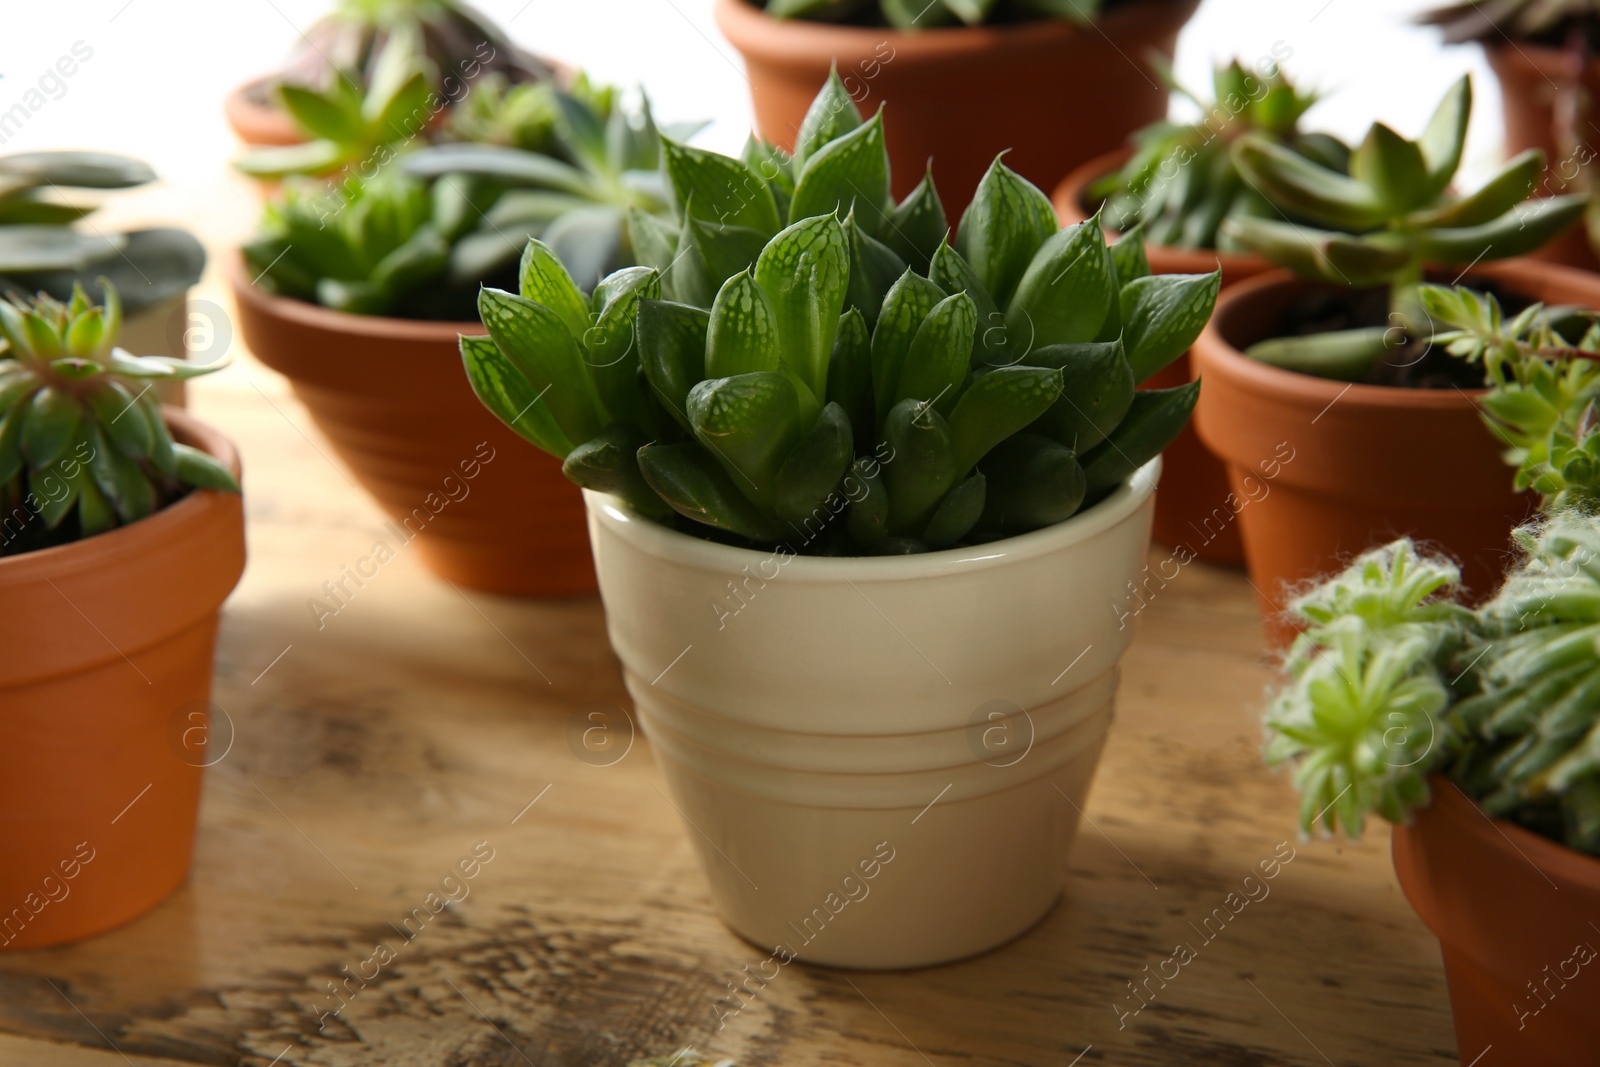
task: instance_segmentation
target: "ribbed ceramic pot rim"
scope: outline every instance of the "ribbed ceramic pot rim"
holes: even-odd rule
[[[1106,499],[1054,526],[984,544],[905,556],[824,557],[795,555],[783,564],[784,581],[815,584],[912,581],[1032,559],[1066,550],[1128,520],[1154,492],[1162,470],[1159,456],[1138,469]],[[633,512],[619,499],[585,489],[590,515],[645,553],[675,563],[737,572],[741,567],[774,557],[780,550],[765,551],[719,544],[671,529]]]
[[[203,513],[215,508],[214,491],[194,489],[177,501],[140,520],[77,541],[0,558],[0,590],[9,585],[36,582],[41,574],[60,575],[94,563],[108,555],[137,556],[155,544],[181,539],[183,529],[203,519]],[[180,409],[164,405],[163,416],[179,440],[201,448],[238,476],[241,468],[238,450],[224,434]]]
[[[1330,404],[1336,400],[1343,406],[1382,409],[1475,409],[1486,389],[1419,389],[1341,382],[1271,366],[1246,356],[1229,334],[1237,335],[1242,305],[1263,290],[1278,287],[1338,287],[1304,279],[1285,270],[1274,270],[1229,286],[1220,296],[1215,311],[1193,351],[1199,363],[1196,373],[1210,372],[1226,379],[1233,385],[1262,395],[1286,395],[1312,403]]]
[[[819,55],[847,55],[870,51],[887,40],[896,48],[896,62],[902,49],[915,60],[936,62],[1013,46],[1064,42],[1092,34],[1109,38],[1148,19],[1151,7],[1182,11],[1186,21],[1200,0],[1138,0],[1099,17],[1092,28],[1082,27],[1066,19],[1045,17],[1018,23],[971,26],[938,26],[910,33],[889,27],[839,25],[800,19],[780,21],[746,0],[717,0],[713,15],[725,36],[742,52],[758,56],[768,63],[814,65]]]
[[[226,260],[226,271],[236,299],[248,302],[264,314],[325,332],[367,337],[378,340],[402,340],[418,342],[454,343],[460,334],[481,335],[486,332],[480,321],[456,322],[359,315],[328,308],[304,300],[276,295],[260,288],[251,279],[242,253],[236,250]]]
[[[1146,244],[1147,257],[1163,260],[1163,266],[1172,268],[1161,273],[1208,273],[1220,267],[1225,276],[1255,274],[1270,267],[1265,258],[1255,254]],[[1096,181],[1122,167],[1135,151],[1131,146],[1123,146],[1089,161],[1073,171],[1052,192],[1052,204],[1063,224],[1078,224],[1092,217],[1084,208],[1082,197],[1085,190]],[[1120,232],[1103,227],[1109,239],[1120,237]]]

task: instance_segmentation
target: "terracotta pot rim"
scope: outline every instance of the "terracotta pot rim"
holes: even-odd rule
[[[840,25],[815,21],[776,19],[746,0],[716,0],[714,16],[719,28],[736,48],[775,64],[813,62],[818,53],[846,55],[869,50],[885,40],[894,45],[897,62],[904,51],[910,59],[938,62],[953,57],[1012,46],[1062,43],[1089,36],[1089,30],[1064,19],[1045,17],[1014,24],[967,26],[940,26],[910,33],[886,27]],[[1181,10],[1186,21],[1200,0],[1139,0],[1127,6],[1115,9],[1095,22],[1100,34],[1110,38],[1115,32],[1145,22],[1151,8]]]
[[[138,556],[154,545],[171,541],[180,530],[200,522],[230,495],[217,490],[193,489],[182,498],[143,519],[81,540],[15,555],[0,557],[0,589],[73,572],[99,563],[106,555]],[[179,408],[163,404],[163,416],[177,439],[199,448],[224,464],[237,478],[242,472],[237,448],[224,434]]]
[[[238,85],[225,96],[223,103],[224,114],[235,135],[241,140],[252,146],[285,145],[303,143],[304,138],[289,116],[280,109],[252,99],[252,92],[273,80],[274,75],[263,75],[248,80]]]
[[[1237,302],[1268,288],[1316,286],[1326,284],[1299,277],[1286,270],[1276,269],[1229,286],[1219,298],[1216,310],[1204,331],[1205,341],[1196,348],[1200,369],[1231,380],[1236,385],[1261,393],[1278,394],[1311,404],[1330,404],[1336,400],[1342,405],[1374,409],[1416,408],[1441,409],[1476,407],[1479,399],[1487,393],[1487,389],[1423,389],[1341,382],[1272,366],[1247,357],[1223,332],[1225,317]]]
[[[236,299],[249,302],[265,315],[329,333],[353,335],[380,340],[453,343],[460,334],[480,335],[486,332],[481,322],[456,322],[359,315],[327,308],[307,301],[269,293],[254,284],[247,271],[242,254],[236,250],[226,258],[225,269]]]
[[[1270,269],[1264,257],[1250,253],[1226,252],[1215,249],[1184,248],[1146,243],[1147,258],[1163,260],[1182,269],[1163,273],[1205,273],[1221,268],[1225,276],[1244,276]],[[1121,167],[1133,153],[1133,147],[1124,146],[1095,158],[1070,172],[1051,194],[1052,203],[1063,225],[1081,223],[1091,217],[1082,206],[1082,194],[1087,187],[1102,177]],[[1103,227],[1107,237],[1113,240],[1121,236],[1121,232]]]
[[[863,556],[841,557],[805,556],[726,545],[672,529],[635,513],[620,501],[605,494],[584,490],[592,521],[634,527],[630,536],[644,551],[661,558],[736,572],[743,566],[781,557],[785,580],[819,584],[855,581],[890,582],[924,579],[1046,555],[1089,539],[1127,519],[1154,493],[1161,474],[1161,456],[1139,468],[1105,499],[1055,525],[989,543],[904,556]]]
[[[1532,863],[1541,873],[1595,894],[1600,894],[1600,859],[1577,851],[1507,820],[1488,815],[1452,781],[1440,774],[1429,777],[1431,797],[1428,807],[1431,813],[1459,832],[1475,838],[1510,864]],[[1415,833],[1418,827],[1413,823],[1410,828]]]

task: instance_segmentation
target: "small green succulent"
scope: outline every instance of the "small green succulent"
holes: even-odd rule
[[[1136,236],[1107,249],[1097,220],[1061,231],[1044,194],[997,162],[977,191],[954,248],[941,242],[930,255],[927,278],[904,267],[871,319],[857,303],[858,210],[834,198],[776,232],[750,264],[720,283],[709,308],[663,298],[660,272],[638,267],[609,276],[586,298],[548,247],[531,241],[520,268],[520,295],[485,288],[479,302],[488,337],[462,337],[463,362],[480,399],[519,434],[563,460],[565,472],[580,485],[621,496],[642,513],[664,520],[676,514],[701,532],[814,553],[860,554],[913,552],[1002,537],[1059,522],[1106,495],[1170,442],[1186,422],[1199,385],[1135,393],[1134,386],[1184,352],[1208,319],[1217,294],[1218,275],[1150,277]],[[777,206],[759,199],[753,210],[767,224]],[[808,204],[804,169],[792,203]]]
[[[132,315],[176,297],[198,281],[205,264],[205,251],[194,235],[178,228],[156,228],[111,233],[90,224],[74,225],[96,211],[97,204],[69,199],[65,192],[115,190],[141,186],[157,180],[154,170],[139,160],[107,152],[43,151],[0,156],[0,293],[17,297],[44,290],[60,300],[70,300],[76,284],[88,286],[95,298],[104,298],[95,279],[106,276],[120,291],[126,313]]]
[[[570,142],[570,132],[561,129],[563,112],[559,97],[562,91],[578,100],[604,125],[621,104],[617,87],[593,83],[581,70],[567,86],[559,91],[552,82],[513,83],[500,74],[486,75],[474,85],[471,92],[453,112],[443,140],[450,142],[495,145],[548,155],[562,154]]]
[[[992,21],[1013,21],[1035,18],[1063,18],[1086,26],[1096,17],[1106,0],[874,0],[765,0],[765,11],[776,18],[830,21],[848,20],[853,22],[866,21],[905,31],[914,31],[948,25],[976,25]]]
[[[1515,488],[1541,492],[1547,510],[1575,506],[1592,511],[1600,502],[1600,416],[1595,409],[1600,392],[1600,318],[1592,311],[1531,305],[1508,322],[1496,298],[1461,287],[1426,285],[1421,290],[1422,304],[1438,330],[1431,340],[1461,359],[1484,366],[1490,389],[1480,402],[1488,425],[1507,446],[1506,460],[1517,468]]]
[[[1251,73],[1235,61],[1214,71],[1214,101],[1206,102],[1177,84],[1169,71],[1162,71],[1174,91],[1191,99],[1202,111],[1203,119],[1189,124],[1161,120],[1134,133],[1135,150],[1124,167],[1092,184],[1086,191],[1091,200],[1104,203],[1104,216],[1109,226],[1120,231],[1142,223],[1148,242],[1173,247],[1236,250],[1220,233],[1223,224],[1232,217],[1277,217],[1271,204],[1244,180],[1229,150],[1238,138],[1252,133],[1338,172],[1348,170],[1350,149],[1331,135],[1302,132],[1299,119],[1320,99],[1316,93],[1300,93],[1276,68],[1269,73]]]
[[[1467,265],[1531,252],[1575,222],[1585,209],[1584,197],[1562,196],[1528,201],[1543,172],[1544,158],[1536,149],[1515,157],[1473,194],[1459,197],[1448,191],[1461,161],[1471,104],[1470,78],[1465,76],[1449,90],[1418,141],[1407,140],[1381,123],[1374,124],[1351,159],[1349,175],[1323,166],[1257,133],[1240,138],[1232,148],[1233,160],[1245,177],[1286,219],[1233,218],[1222,229],[1227,238],[1307,277],[1350,287],[1385,286],[1391,295],[1389,323],[1305,337],[1274,338],[1254,345],[1245,353],[1271,365],[1351,382],[1366,378],[1396,347],[1426,338],[1426,318],[1418,296],[1426,266]],[[1306,219],[1306,225],[1285,221],[1290,216]]]
[[[206,453],[172,440],[151,385],[158,382],[188,379],[220,369],[220,363],[202,367],[168,357],[136,357],[115,346],[123,312],[114,285],[102,279],[105,304],[93,305],[80,285],[65,304],[43,293],[27,303],[15,300],[0,301],[0,501],[0,556],[62,544],[144,518],[192,488],[239,490],[232,474]]]
[[[1584,32],[1592,42],[1600,36],[1600,0],[1459,0],[1424,12],[1418,19],[1420,23],[1440,26],[1448,43],[1480,41],[1495,45],[1508,40],[1563,44],[1574,29]]]

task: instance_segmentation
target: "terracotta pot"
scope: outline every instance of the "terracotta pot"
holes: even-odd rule
[[[265,87],[272,81],[271,77],[261,77],[248,82],[229,93],[224,102],[225,115],[236,136],[248,146],[282,146],[302,143],[305,139],[291,118],[281,109],[262,99]]]
[[[985,545],[902,557],[800,557],[787,550],[760,552],[705,541],[642,518],[611,497],[588,493],[591,528],[610,636],[644,729],[724,921],[764,952],[781,951],[824,965],[878,969],[933,965],[986,951],[1024,932],[1048,912],[1062,892],[1068,852],[1111,719],[1120,659],[1135,631],[1117,616],[1147,560],[1152,495],[1161,468],[1155,459],[1103,502],[1057,525]]]
[[[1250,577],[1260,597],[1271,641],[1282,646],[1295,630],[1280,614],[1294,588],[1331,572],[1364,550],[1406,534],[1448,552],[1462,565],[1464,583],[1476,598],[1494,592],[1510,557],[1509,531],[1536,511],[1537,499],[1511,490],[1513,470],[1500,459],[1501,442],[1479,416],[1476,391],[1406,389],[1339,383],[1271,367],[1243,356],[1242,349],[1274,333],[1284,305],[1319,286],[1277,270],[1236,285],[1223,294],[1215,314],[1193,350],[1197,374],[1204,382],[1194,417],[1199,437],[1228,466]],[[1600,308],[1600,277],[1556,265],[1523,260],[1481,266],[1467,275],[1544,302]]]
[[[1057,19],[971,28],[938,28],[911,34],[880,28],[773,19],[747,0],[716,0],[718,26],[745,58],[758,130],[767,139],[791,151],[802,119],[835,60],[846,86],[865,114],[887,103],[886,126],[896,197],[904,196],[920,182],[932,158],[939,190],[954,224],[996,155],[1009,149],[1008,165],[1047,191],[1081,163],[1123,144],[1133,131],[1167,114],[1168,92],[1142,64],[1152,48],[1171,58],[1178,33],[1198,5],[1198,0],[1143,0],[1112,9],[1088,29]]]
[[[220,606],[240,578],[245,562],[243,507],[238,494],[197,490],[144,520],[79,542],[0,559],[0,747],[0,948],[34,948],[77,940],[118,926],[155,906],[184,882],[191,860],[205,753],[213,655]],[[234,446],[216,432],[170,406],[166,418],[177,439],[201,448],[239,472]]]
[[[1157,498],[1153,538],[1173,548],[1183,547],[1197,558],[1216,564],[1237,565],[1244,561],[1243,544],[1235,522],[1219,520],[1217,509],[1226,502],[1231,491],[1223,464],[1202,445],[1191,422],[1164,452],[1164,478]],[[1268,260],[1253,254],[1191,249],[1147,244],[1146,254],[1154,274],[1198,274],[1221,268],[1223,289],[1273,268]],[[1052,199],[1063,226],[1086,221],[1097,207],[1084,193],[1098,179],[1122,167],[1133,151],[1126,146],[1087,163],[1072,173],[1055,191]],[[1192,380],[1191,360],[1187,353],[1143,384],[1147,388],[1172,388]]]
[[[1412,825],[1394,828],[1393,859],[1400,886],[1424,922],[1439,938],[1448,981],[1461,1065],[1501,1061],[1551,1067],[1588,1067],[1596,1062],[1595,1029],[1600,1013],[1600,942],[1600,861],[1503,820],[1489,818],[1450,781],[1434,778],[1430,805],[1416,813]]]
[[[1519,41],[1485,48],[1485,55],[1500,84],[1505,127],[1506,152],[1509,157],[1534,147],[1543,151],[1547,160],[1546,176],[1535,195],[1546,196],[1580,191],[1572,185],[1579,163],[1600,167],[1600,138],[1589,125],[1579,130],[1583,149],[1563,148],[1555,112],[1559,87],[1571,82],[1573,63],[1563,50]],[[1549,243],[1533,257],[1597,271],[1600,266],[1584,226],[1580,224]],[[1600,106],[1600,58],[1591,59],[1582,74],[1583,89],[1592,109]]]
[[[562,475],[559,462],[513,433],[478,401],[462,368],[457,335],[483,333],[480,323],[425,322],[348,314],[269,294],[252,284],[240,257],[233,256],[228,269],[238,308],[241,337],[257,358],[289,378],[295,394],[357,480],[392,519],[389,533],[403,544],[414,540],[424,562],[438,575],[457,584],[492,593],[552,598],[586,595],[596,590],[580,491]]]

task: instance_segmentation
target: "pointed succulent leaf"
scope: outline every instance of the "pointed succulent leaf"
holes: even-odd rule
[[[881,237],[886,226],[891,203],[889,163],[881,112],[867,122],[823,147],[808,159],[798,178],[790,209],[790,220],[795,221],[820,215],[856,215],[858,224],[870,235]]]
[[[776,371],[780,364],[777,317],[766,294],[750,272],[746,271],[730,278],[717,294],[710,313],[704,372],[706,378],[716,379],[755,372]]]
[[[242,490],[231,472],[217,460],[206,452],[188,445],[179,443],[174,445],[174,451],[178,480],[197,489],[209,489],[237,493]]]
[[[1367,377],[1375,365],[1389,353],[1394,343],[1392,330],[1381,326],[1330,332],[1307,337],[1272,338],[1250,346],[1244,354],[1251,358],[1282,369],[1334,380],[1358,382]]]
[[[979,466],[988,481],[982,524],[1006,535],[1018,534],[1052,525],[1073,515],[1081,505],[1087,490],[1086,476],[1077,461],[1074,450],[1050,438],[1030,433],[1019,433],[997,445]]]
[[[889,505],[887,488],[882,478],[881,466],[875,458],[865,457],[854,460],[846,477],[847,495],[850,501],[847,518],[847,527],[852,538],[859,544],[870,550],[876,550],[888,540]]]
[[[962,218],[955,247],[968,262],[984,288],[1001,307],[1007,304],[1040,246],[1058,230],[1058,220],[1048,198],[1039,189],[1004,165],[998,157],[987,171]]]
[[[1432,228],[1452,228],[1481,225],[1492,221],[1515,209],[1531,195],[1544,171],[1545,157],[1539,149],[1529,149],[1505,163],[1488,181],[1470,195],[1452,200],[1434,209],[1413,215],[1410,221],[1413,226]]]
[[[844,222],[850,254],[850,274],[847,303],[862,313],[869,328],[875,326],[883,304],[892,286],[909,269],[904,260],[886,245],[864,232],[851,214]]]
[[[808,161],[825,146],[861,126],[863,119],[855,103],[840,79],[836,63],[827,80],[809,107],[800,125],[793,155],[793,164],[796,175],[802,174]]]
[[[773,236],[751,228],[704,221],[690,216],[684,225],[683,236],[690,250],[677,265],[685,266],[693,259],[713,297],[728,280],[753,266]]]
[[[1429,197],[1438,196],[1448,188],[1461,163],[1472,106],[1471,77],[1464,74],[1447,92],[1426,126],[1417,144],[1429,175],[1427,188]]]
[[[570,480],[584,488],[621,497],[635,510],[655,518],[664,518],[672,514],[671,508],[653,491],[640,472],[638,458],[639,450],[648,443],[637,428],[627,423],[617,422],[608,427],[598,436],[571,449],[563,460],[562,472]]]
[[[1120,288],[1132,282],[1149,275],[1151,271],[1146,254],[1143,236],[1144,223],[1140,221],[1119,236],[1110,249]]]
[[[872,404],[872,376],[871,339],[864,318],[857,308],[849,308],[840,318],[835,334],[828,370],[827,389],[824,400],[843,409],[850,421],[855,435],[862,441],[871,440],[875,427],[875,415]]]
[[[1570,195],[1531,200],[1519,205],[1515,210],[1487,223],[1456,228],[1435,228],[1422,231],[1418,239],[1418,252],[1425,261],[1449,264],[1508,258],[1523,255],[1536,250],[1577,222],[1584,212],[1587,202],[1583,196]]]
[[[1102,444],[1083,456],[1082,465],[1087,485],[1086,499],[1091,502],[1098,500],[1111,492],[1136,470],[1154,458],[1174,440],[1188,422],[1202,383],[1195,381],[1172,389],[1141,390],[1136,393],[1127,415]]]
[[[596,436],[607,422],[577,339],[552,310],[517,295],[486,287],[479,292],[478,304],[481,320],[499,349],[541,397],[569,441],[583,441]]]
[[[1012,365],[1022,360],[1033,343],[1031,335],[1013,336],[1006,326],[1005,317],[964,257],[951,246],[945,243],[936,251],[930,262],[929,278],[946,293],[964,292],[973,300],[978,319],[978,333],[974,351],[975,360],[990,366]]]
[[[1062,371],[1062,395],[1043,416],[1030,425],[1031,432],[1048,436],[1078,454],[1084,453],[1101,442],[1124,417],[1133,401],[1135,381],[1121,341],[1051,346],[1036,350],[1027,357],[1030,364]]]
[[[941,200],[935,188],[931,166],[921,182],[891,213],[887,227],[881,235],[883,241],[920,274],[927,275],[933,255],[946,243],[950,228]]]
[[[770,237],[780,229],[780,220],[772,194],[762,177],[740,160],[664,140],[664,165],[680,208],[686,213],[705,222],[745,227]]]
[[[998,369],[976,378],[957,403],[949,418],[958,464],[962,470],[970,469],[1001,441],[1020,431],[1046,413],[1062,394],[1062,371],[1045,368],[1018,366]]]
[[[945,295],[938,286],[908,270],[891,288],[885,300],[872,335],[871,350],[872,379],[878,419],[881,423],[899,398],[897,391],[912,344],[924,320]]]
[[[826,395],[828,366],[839,318],[846,300],[850,266],[844,226],[831,214],[799,220],[779,233],[760,254],[753,279],[768,299],[774,319],[780,361],[807,386],[815,397]]]
[[[86,391],[85,397],[93,413],[94,421],[123,453],[133,458],[143,458],[149,454],[154,444],[149,424],[135,408],[135,398],[118,382],[107,379]]]
[[[557,458],[566,457],[574,444],[563,431],[539,392],[505,355],[491,337],[477,335],[464,335],[459,338],[459,346],[468,380],[480,401],[497,417],[520,436]]]
[[[1093,341],[1107,320],[1117,314],[1117,276],[1097,218],[1058,231],[1044,242],[1029,262],[1006,312],[1005,323],[1010,338],[1027,337],[1034,346]]]
[[[696,443],[650,444],[641,448],[637,456],[641,474],[652,490],[674,510],[688,519],[758,542],[776,542],[784,536],[783,527],[767,517],[743,495],[709,453]]]
[[[1351,176],[1366,185],[1388,214],[1395,215],[1406,213],[1427,203],[1434,196],[1426,163],[1418,144],[1408,141],[1383,123],[1374,123],[1351,160]]]
[[[1361,182],[1317,164],[1259,134],[1248,134],[1234,143],[1232,150],[1234,162],[1249,185],[1290,213],[1339,230],[1360,231],[1372,228],[1384,222],[1384,209],[1370,188]]]
[[[668,222],[636,207],[629,207],[627,219],[627,239],[639,263],[663,272],[671,265],[677,250],[678,233]]]
[[[55,463],[77,438],[83,415],[82,405],[70,391],[58,385],[47,385],[34,393],[28,404],[26,421],[23,426],[20,441],[22,453],[30,466],[37,470]]]
[[[69,481],[57,472],[49,468],[34,467],[29,470],[27,481],[28,492],[39,505],[38,514],[47,529],[55,530],[71,512],[77,500],[78,487],[75,481]],[[129,521],[142,516],[134,515],[124,521]]]
[[[927,401],[941,414],[948,416],[955,404],[962,384],[967,378],[977,326],[975,305],[965,293],[959,293],[942,300],[932,308],[917,329],[900,372],[890,392],[890,404],[909,398]]]
[[[838,488],[853,461],[853,434],[848,414],[837,404],[830,403],[787,456],[777,473],[774,509],[778,518],[791,526],[802,536],[813,536],[842,506],[842,500],[834,506]]]
[[[687,431],[691,429],[686,408],[689,391],[704,378],[710,314],[705,310],[681,303],[648,299],[639,302],[637,324],[640,362],[645,376],[655,397]]]
[[[566,267],[548,245],[538,240],[530,240],[524,248],[518,270],[519,291],[521,296],[545,307],[554,313],[573,335],[581,337],[590,325],[589,305],[573,281]]]
[[[883,463],[882,470],[890,507],[888,530],[894,537],[917,537],[942,498],[971,466],[962,464],[956,452],[955,438],[949,423],[927,403],[907,398],[893,406],[884,421],[882,439],[893,451],[893,461]]]
[[[705,380],[690,390],[686,406],[694,436],[718,460],[741,493],[767,511],[775,501],[777,472],[801,436],[800,400],[789,377],[772,371],[759,371]]]
[[[1220,290],[1221,270],[1204,275],[1156,275],[1137,280],[1123,288],[1120,297],[1121,318],[1124,324],[1122,343],[1136,382],[1142,382],[1167,366],[1188,350],[1210,319]]]
[[[343,144],[359,142],[363,134],[359,112],[348,111],[336,96],[289,83],[282,83],[278,87],[281,104],[298,126],[315,137]]]
[[[643,431],[653,430],[652,407],[641,387],[639,352],[636,333],[636,315],[640,299],[657,299],[660,294],[660,276],[650,268],[632,267],[615,272],[600,283],[594,294],[593,324],[583,334],[582,347],[600,398],[612,420],[627,420]]]

